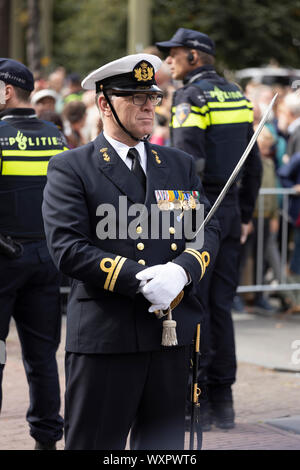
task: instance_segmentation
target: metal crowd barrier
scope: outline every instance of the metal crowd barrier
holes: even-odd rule
[[[237,293],[244,293],[264,291],[300,290],[300,283],[287,283],[286,269],[288,261],[287,257],[288,247],[288,224],[289,218],[288,213],[289,197],[297,192],[291,188],[261,188],[259,192],[258,201],[258,222],[257,235],[256,272],[256,283],[251,285],[239,285],[237,289]],[[280,278],[276,284],[263,284],[263,258],[264,236],[264,196],[271,195],[282,196],[282,204],[280,209],[282,217],[281,232],[281,247],[280,252],[281,256],[280,263]],[[61,295],[68,295],[70,291],[70,286],[61,286],[60,291]]]
[[[258,201],[258,213],[257,236],[256,269],[256,283],[251,285],[239,285],[237,289],[237,293],[244,293],[264,291],[270,291],[300,290],[300,283],[288,283],[287,278],[286,269],[288,261],[288,227],[289,217],[288,213],[289,201],[289,197],[296,194],[295,190],[291,188],[261,188],[259,192]],[[271,284],[263,283],[264,242],[264,197],[267,195],[282,196],[282,203],[278,210],[281,215],[281,232],[280,263],[280,278],[276,280],[278,282]]]

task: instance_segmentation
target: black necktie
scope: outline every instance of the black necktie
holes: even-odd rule
[[[140,163],[140,159],[138,151],[134,148],[130,148],[128,152],[127,157],[131,159],[132,161],[132,165],[131,170],[135,175],[136,176],[145,192],[146,192],[146,176],[142,168]]]

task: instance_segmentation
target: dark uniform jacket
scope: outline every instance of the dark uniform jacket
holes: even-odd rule
[[[293,154],[300,152],[300,123],[289,136],[287,142],[287,147],[286,152],[290,158]]]
[[[10,108],[0,113],[0,233],[16,238],[33,240],[45,238],[41,208],[44,187],[46,183],[47,168],[50,158],[67,149],[62,135],[54,124],[37,119],[35,111],[29,108]]]
[[[149,303],[141,294],[137,294],[139,282],[134,275],[146,267],[174,260],[190,273],[191,283],[186,287],[183,301],[173,310],[173,317],[177,322],[177,332],[179,345],[192,343],[194,328],[201,315],[201,302],[194,297],[195,288],[206,269],[205,252],[209,253],[212,262],[218,249],[219,231],[218,224],[213,217],[205,230],[204,244],[200,251],[192,248],[186,251],[186,241],[183,237],[175,239],[176,234],[170,234],[170,238],[162,239],[160,232],[157,239],[147,237],[146,229],[136,231],[136,238],[118,235],[121,228],[127,227],[129,223],[138,225],[134,216],[126,217],[126,211],[120,204],[119,196],[126,196],[128,208],[141,200],[142,194],[135,176],[127,167],[101,133],[94,141],[82,147],[66,152],[51,160],[48,171],[48,180],[44,193],[43,212],[47,241],[50,252],[58,268],[73,279],[67,313],[67,351],[83,353],[118,353],[157,350],[161,349],[162,320],[158,320],[154,313],[148,313]],[[179,150],[147,144],[147,190],[145,204],[150,215],[151,204],[156,206],[155,190],[202,191],[201,183],[196,175],[192,157]],[[102,204],[111,204],[115,209],[115,215],[110,216],[116,223],[116,233],[105,239],[99,238],[99,225],[107,215],[101,212]],[[209,207],[207,200],[201,195],[201,202],[205,204],[205,213]],[[143,217],[150,224],[152,215]]]
[[[211,202],[218,196],[242,155],[253,134],[253,116],[252,105],[245,97],[237,85],[229,82],[217,74],[213,66],[206,65],[198,68],[185,77],[184,86],[175,92],[173,101],[171,127],[171,144],[189,153],[195,158],[197,170],[201,173],[203,186],[207,196]],[[242,222],[246,223],[250,220],[261,181],[262,167],[257,145],[255,144],[243,167],[239,190],[236,184],[232,186],[223,203],[239,200],[241,211]]]
[[[288,162],[289,163],[284,164],[277,170],[282,186],[287,188],[291,188],[295,185],[300,185],[300,152],[299,152],[292,155]],[[289,213],[293,223],[298,227],[300,227],[300,198],[298,194],[290,197],[289,206]]]

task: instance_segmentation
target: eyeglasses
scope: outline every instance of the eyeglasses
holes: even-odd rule
[[[141,106],[145,105],[148,99],[149,98],[151,102],[154,106],[158,106],[162,103],[163,95],[159,94],[138,93],[133,94],[131,93],[113,93],[112,96],[125,97],[130,96],[132,99],[133,104],[138,105],[136,106]]]

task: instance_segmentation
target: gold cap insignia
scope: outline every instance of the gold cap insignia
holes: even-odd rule
[[[133,70],[134,74],[134,78],[139,82],[144,82],[153,81],[154,77],[154,69],[152,65],[149,62],[145,61],[141,61],[135,66]]]

